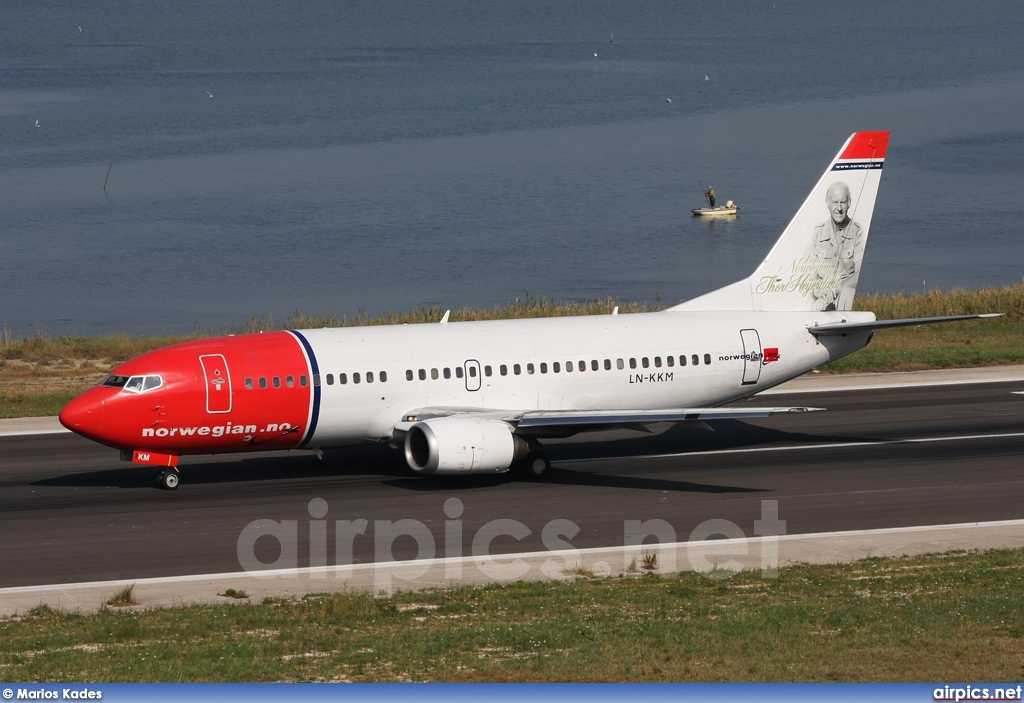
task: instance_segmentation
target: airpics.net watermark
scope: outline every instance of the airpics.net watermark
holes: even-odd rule
[[[559,578],[582,570],[604,577],[637,570],[638,560],[664,574],[688,568],[711,577],[726,577],[745,568],[737,558],[747,558],[755,541],[761,554],[757,564],[764,578],[778,577],[778,537],[785,535],[786,522],[778,518],[778,500],[761,500],[761,518],[753,521],[753,538],[748,538],[741,527],[728,519],[711,519],[700,523],[681,541],[674,526],[664,519],[623,520],[623,547],[595,551],[608,553],[603,559],[592,559],[595,549],[580,550],[570,542],[582,531],[575,522],[565,519],[548,520],[539,533],[545,551],[528,554],[491,554],[492,543],[499,538],[506,544],[510,538],[519,543],[534,533],[526,524],[514,519],[497,519],[486,522],[471,535],[469,555],[465,554],[466,535],[462,517],[465,505],[457,498],[449,498],[443,505],[443,535],[439,539],[423,521],[413,519],[389,520],[333,520],[334,544],[333,562],[328,557],[328,501],[316,497],[308,503],[309,525],[302,527],[309,544],[308,569],[299,569],[300,520],[256,519],[244,527],[237,540],[237,555],[240,567],[251,576],[268,579],[301,572],[311,579],[351,579],[357,569],[372,569],[374,589],[391,591],[392,579],[411,582],[426,578],[435,583],[452,583],[480,578],[506,581],[527,578],[533,569],[546,578]],[[354,559],[356,541],[373,540],[373,563],[357,565]],[[392,553],[397,540],[408,545],[410,538],[416,545],[415,558],[399,560]],[[278,552],[273,562],[262,561],[257,554],[257,541],[262,543],[261,552]],[[268,539],[280,549],[269,549]]]

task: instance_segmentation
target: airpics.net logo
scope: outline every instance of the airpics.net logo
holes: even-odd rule
[[[243,528],[235,544],[240,567],[251,576],[269,579],[285,576],[306,576],[311,579],[352,579],[356,573],[371,570],[374,590],[392,591],[392,581],[450,583],[478,577],[504,581],[532,578],[562,578],[584,572],[602,577],[647,570],[668,573],[689,569],[713,578],[726,578],[746,568],[759,568],[764,578],[778,577],[778,538],[785,534],[786,523],[778,518],[778,500],[761,500],[761,517],[753,521],[751,538],[731,520],[711,519],[700,523],[682,539],[671,523],[664,519],[623,520],[621,547],[578,549],[572,542],[582,529],[570,519],[551,519],[539,530],[543,551],[507,554],[509,542],[521,543],[535,533],[525,523],[514,519],[492,519],[468,535],[462,518],[465,507],[459,498],[446,499],[437,520],[393,520],[340,519],[328,521],[328,501],[314,497],[307,506],[311,519],[300,527],[300,520],[255,519]],[[393,551],[400,541],[406,554],[410,543],[416,544],[413,559],[397,559]],[[308,541],[308,567],[299,568],[300,543]],[[333,532],[333,562],[329,557],[329,532]],[[357,545],[361,554],[362,564],[356,564]],[[493,553],[495,542],[501,545],[501,553]],[[432,531],[428,524],[444,524]],[[372,561],[366,559],[372,544]]]

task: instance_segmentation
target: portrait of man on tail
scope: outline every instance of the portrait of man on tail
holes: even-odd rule
[[[851,310],[865,244],[864,229],[849,217],[852,201],[850,189],[845,182],[837,181],[830,185],[826,193],[826,204],[830,217],[814,228],[813,255],[816,272],[811,288],[818,310]]]

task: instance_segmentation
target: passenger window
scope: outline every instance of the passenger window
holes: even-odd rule
[[[254,387],[253,379],[251,378],[246,378],[245,381],[245,388],[248,390],[252,390]]]
[[[554,374],[555,373],[560,373],[560,362],[555,361],[557,362],[553,362],[553,366],[552,364]]]
[[[629,365],[630,369],[636,369],[637,367],[637,362],[635,358],[630,358],[629,361]]]
[[[484,375],[488,377],[492,376],[492,370],[491,366],[485,364],[484,369]]]
[[[610,359],[605,359],[604,362],[604,366],[605,370],[611,370],[612,366],[611,361]]]
[[[565,365],[565,369],[567,373],[572,372],[573,370],[573,364],[571,361],[567,361]]]
[[[444,367],[443,370],[443,378],[448,379],[452,378],[451,369],[448,367]]]
[[[687,364],[687,357],[684,355],[680,355],[679,358],[679,365],[684,368]]]
[[[379,374],[379,381],[382,383],[387,382],[387,372],[382,370]]]
[[[655,368],[660,368],[662,365],[662,360],[660,356],[656,356],[655,358],[654,356],[654,364]]]
[[[424,369],[419,369],[418,372],[418,376],[419,380],[426,380],[426,370]]]
[[[621,357],[616,360],[616,367],[619,371],[624,369],[624,361]]]
[[[583,360],[579,360],[578,364],[579,366],[579,370],[582,372],[586,370],[586,362]]]
[[[508,370],[507,365],[503,364],[499,366],[499,372],[501,376],[506,376],[508,372]]]
[[[548,366],[546,362],[542,362],[540,365],[540,371],[543,375],[548,373]]]
[[[515,375],[521,375],[521,367],[519,363],[513,365],[513,371]]]
[[[287,376],[286,379],[286,384],[288,388],[293,388],[295,384],[294,383],[294,377],[292,376]]]
[[[353,383],[358,385],[361,381],[360,373],[356,372],[352,374]],[[342,382],[345,383],[345,374],[341,374]]]
[[[308,380],[307,376],[301,374],[300,379],[300,386],[303,387],[307,387],[308,385]]]
[[[670,356],[666,357],[667,366],[669,367],[673,367],[674,365],[674,358],[673,356]]]
[[[260,377],[258,382],[261,389],[266,389],[267,387],[267,381],[266,377]]]
[[[475,378],[476,378],[477,374],[477,370],[475,366],[470,366],[469,369],[469,373],[470,377]]]
[[[431,379],[436,381],[439,377],[439,372],[437,368],[432,368],[430,372]]]
[[[339,384],[344,385],[348,383],[348,377],[346,373],[339,373],[338,378]]]
[[[527,372],[527,374],[531,375],[535,373],[534,363],[528,363],[526,368]]]
[[[373,372],[366,372],[366,382],[369,383],[373,383]],[[358,380],[354,381],[358,383]]]
[[[599,364],[598,360],[595,359],[591,361],[591,368],[594,372],[595,371],[599,370]]]
[[[327,385],[333,385],[334,383],[334,375],[330,373],[326,375],[326,381]]]
[[[314,387],[317,387],[321,385],[321,378],[319,374],[313,374],[313,383]]]
[[[641,361],[643,369],[644,368],[648,368],[650,364],[649,360],[647,357],[643,357]]]
[[[406,377],[407,381],[412,381],[414,377],[413,371],[409,368],[406,372]]]
[[[125,390],[131,390],[137,392],[141,392],[143,384],[143,376],[134,376],[130,378],[125,386]]]
[[[456,377],[461,380],[464,376],[464,372],[462,367],[460,366],[461,367],[456,367],[455,371]]]
[[[699,365],[699,357],[696,353],[691,356],[691,361],[694,366]]]
[[[280,377],[279,377],[274,376],[272,380],[273,386],[275,388],[280,388],[281,386],[281,381]]]
[[[709,353],[705,353],[707,354],[704,354],[704,362],[707,366],[711,364],[711,356]]]

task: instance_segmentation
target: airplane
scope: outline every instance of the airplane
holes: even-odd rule
[[[122,460],[160,467],[156,485],[169,490],[179,485],[178,459],[184,455],[309,449],[322,459],[322,450],[376,441],[403,448],[408,467],[420,475],[466,475],[517,471],[527,478],[541,478],[550,466],[540,440],[617,427],[645,430],[654,422],[696,423],[816,410],[802,407],[725,407],[867,346],[876,329],[997,316],[971,315],[880,321],[871,312],[851,311],[890,133],[870,131],[851,134],[762,263],[745,279],[659,312],[513,320],[450,322],[447,311],[439,323],[276,331],[189,341],[150,352],[119,365],[101,383],[70,402],[60,413],[60,423],[79,435],[120,450]]]

